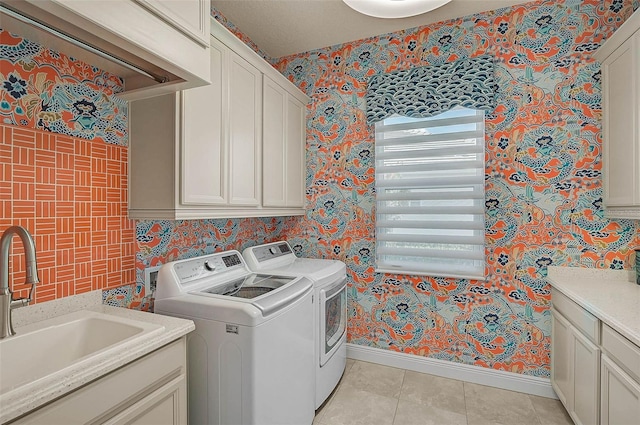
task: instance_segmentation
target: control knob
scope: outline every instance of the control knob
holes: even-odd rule
[[[205,268],[209,271],[215,271],[216,267],[210,260],[206,260],[204,263]]]

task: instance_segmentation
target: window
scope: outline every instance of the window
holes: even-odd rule
[[[485,254],[484,249],[484,111],[464,108],[456,108],[429,118],[409,118],[395,115],[376,123],[376,271],[380,272],[478,279],[484,279]]]

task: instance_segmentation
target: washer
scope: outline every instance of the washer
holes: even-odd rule
[[[320,407],[336,386],[345,370],[346,360],[346,322],[347,318],[346,301],[346,266],[342,261],[319,259],[297,258],[286,240],[247,248],[243,251],[243,255],[250,269],[256,272],[271,273],[286,276],[304,276],[311,280],[314,286],[314,312],[315,322],[314,329],[315,351],[315,408]]]
[[[313,325],[313,283],[306,277],[251,273],[238,250],[167,263],[161,267],[158,276],[154,312],[193,320],[196,328],[187,338],[189,423],[213,425],[245,424],[256,425],[311,424],[314,418]]]

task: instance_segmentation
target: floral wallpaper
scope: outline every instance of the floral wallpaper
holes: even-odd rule
[[[15,36],[0,28],[0,115],[4,124],[27,127],[89,140],[101,140],[110,144],[127,145],[127,103],[114,95],[124,90],[124,81],[119,77],[19,36]]]
[[[511,7],[308,52],[278,59],[276,67],[313,99],[308,118],[307,190],[308,212],[304,219],[289,219],[282,230],[300,256],[341,259],[348,265],[349,285],[348,341],[356,344],[536,376],[549,377],[550,317],[550,290],[544,279],[548,265],[622,269],[632,267],[633,249],[639,246],[638,223],[628,220],[608,220],[603,215],[601,184],[601,138],[600,67],[590,54],[638,8],[638,0],[548,0]],[[366,124],[364,99],[369,78],[376,74],[438,64],[490,54],[494,59],[498,107],[486,116],[486,282],[374,273],[374,127]]]

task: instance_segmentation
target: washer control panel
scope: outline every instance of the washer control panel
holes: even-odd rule
[[[238,252],[225,252],[221,253],[175,262],[173,269],[178,278],[179,282],[184,285],[192,281],[200,279],[205,277],[209,277],[237,269],[246,270],[246,266]]]

